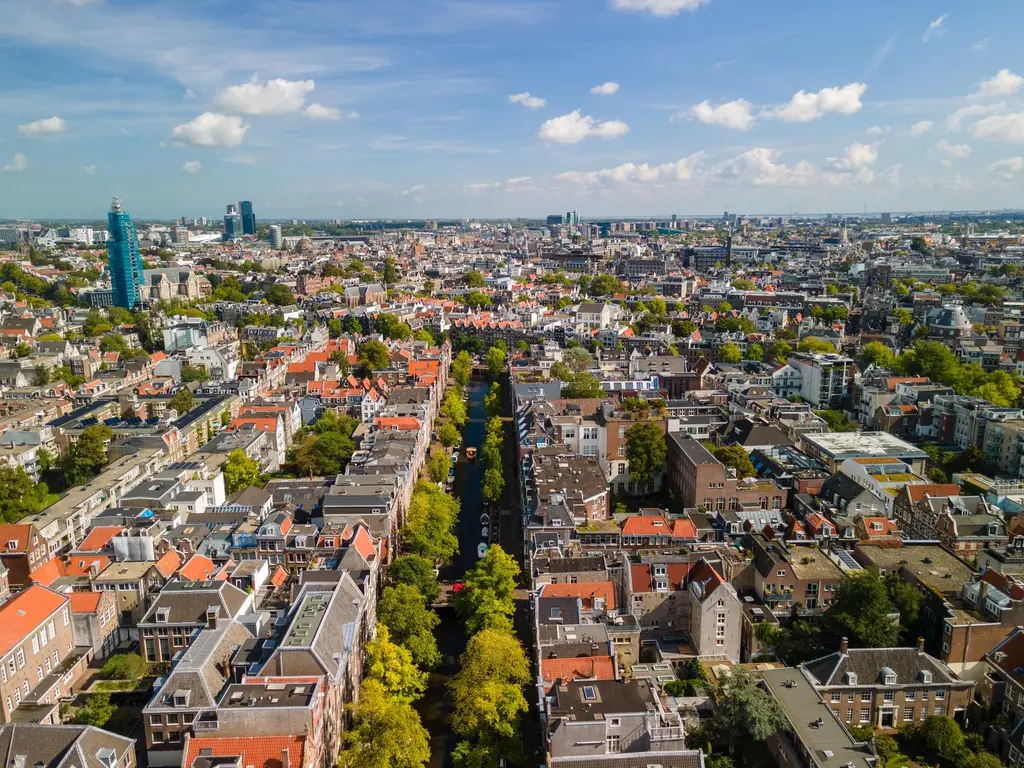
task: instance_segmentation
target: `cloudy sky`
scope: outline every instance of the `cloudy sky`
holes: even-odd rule
[[[115,192],[136,217],[220,215],[231,200],[251,199],[262,218],[531,216],[576,209],[581,216],[817,212],[1000,208],[1021,206],[1024,194],[1024,58],[1016,37],[1024,16],[1020,0],[898,0],[835,3],[818,0],[150,0],[0,0],[0,217],[101,217]]]

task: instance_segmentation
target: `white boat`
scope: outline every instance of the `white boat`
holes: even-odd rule
[[[486,512],[481,515],[480,521],[482,525],[488,525],[489,523],[489,516]]]
[[[482,542],[478,545],[478,549],[477,551],[478,555],[478,559],[483,559],[486,555],[488,549],[488,545]]]
[[[488,540],[489,538],[489,527],[485,525],[482,529],[481,536],[483,539]]]

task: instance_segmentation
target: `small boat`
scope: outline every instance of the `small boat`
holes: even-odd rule
[[[487,555],[488,545],[482,542],[478,546],[477,553],[478,555],[478,559],[482,559]]]
[[[475,461],[477,454],[477,449],[474,447],[467,447],[465,453],[467,459],[471,461]]]
[[[481,516],[480,521],[482,525],[488,525],[490,521],[489,515],[486,513],[482,513]]]
[[[456,465],[458,461],[458,457],[457,453],[453,453],[450,458],[450,461],[451,465]]]
[[[481,536],[484,539],[489,539],[489,527],[485,525],[482,529]]]

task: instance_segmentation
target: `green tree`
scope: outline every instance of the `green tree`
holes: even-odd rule
[[[343,324],[341,320],[337,318],[331,318],[327,323],[327,328],[328,334],[331,339],[335,339],[341,337],[344,332]]]
[[[792,352],[792,347],[786,340],[777,340],[769,348],[771,357],[780,363],[785,363]]]
[[[390,362],[390,354],[387,346],[377,339],[370,339],[360,344],[358,348],[359,364],[371,375],[375,371],[387,368]]]
[[[149,665],[143,657],[136,653],[119,653],[108,657],[102,667],[101,676],[107,680],[128,680],[135,684],[149,673]]]
[[[112,328],[111,323],[107,321],[106,317],[98,311],[93,310],[88,313],[83,324],[82,332],[87,337],[96,337],[108,333]]]
[[[391,642],[388,627],[383,623],[378,623],[376,637],[367,644],[366,674],[368,679],[379,683],[387,695],[403,703],[411,703],[421,698],[426,690],[428,675],[417,668],[410,651],[398,644]]]
[[[388,579],[391,584],[402,584],[409,585],[417,589],[428,604],[436,602],[440,598],[441,590],[434,568],[433,561],[415,554],[407,554],[398,556],[388,567]]]
[[[440,662],[440,655],[433,632],[440,620],[436,613],[427,606],[425,596],[412,584],[399,583],[386,587],[383,591],[378,606],[378,620],[389,630],[394,642],[410,653],[413,661],[419,666],[425,668],[432,668]]]
[[[467,287],[474,288],[482,288],[486,286],[486,281],[484,275],[480,272],[476,270],[466,272],[463,278],[463,282]]]
[[[916,588],[907,582],[898,573],[892,572],[885,577],[885,586],[888,599],[899,613],[902,626],[909,632],[915,625],[920,614],[922,595]]]
[[[467,351],[463,350],[458,353],[452,362],[451,369],[452,377],[460,387],[464,388],[468,385],[469,379],[472,369],[472,359],[470,355]]]
[[[530,667],[523,648],[516,638],[508,633],[485,629],[473,635],[460,659],[460,672],[448,683],[454,706],[450,727],[459,735],[485,743],[511,739],[519,733],[520,718],[528,707],[522,688],[530,681]]]
[[[415,709],[409,704],[388,696],[383,687],[376,680],[369,680],[362,687],[359,701],[353,711],[353,726],[342,734],[342,748],[338,762],[339,768],[423,768],[430,759],[429,734],[423,726]]]
[[[488,419],[501,416],[504,408],[501,396],[501,388],[499,382],[493,382],[484,398],[485,414]]]
[[[623,291],[623,287],[620,281],[612,275],[604,274],[600,274],[593,278],[589,285],[589,295],[595,297],[599,297],[617,294]]]
[[[631,479],[641,487],[650,483],[664,470],[667,456],[667,449],[664,430],[660,422],[644,421],[633,425],[626,431],[626,456],[628,460]]]
[[[376,326],[379,333],[387,339],[401,341],[409,339],[412,335],[411,327],[406,323],[400,320],[396,315],[389,313],[381,313],[376,320]]]
[[[277,283],[271,286],[264,291],[264,297],[268,303],[277,306],[289,306],[295,304],[295,297],[292,291],[287,285]]]
[[[35,514],[42,509],[47,497],[48,489],[45,483],[37,483],[20,467],[15,467],[5,463],[0,463],[0,519],[7,523],[15,523],[28,515]]]
[[[445,562],[458,552],[458,540],[454,533],[454,527],[457,521],[459,512],[459,502],[433,485],[421,482],[417,485],[412,498],[403,531],[405,541],[412,552],[433,561],[439,560]]]
[[[437,431],[438,439],[445,448],[452,448],[458,445],[461,440],[461,435],[458,429],[450,422],[446,422],[439,427]]]
[[[834,409],[816,410],[815,414],[824,420],[828,426],[830,432],[852,432],[857,431],[857,424],[849,420],[842,411]]]
[[[421,328],[415,332],[413,336],[414,340],[424,342],[433,346],[437,344],[437,343],[432,333],[427,328]]]
[[[740,278],[732,281],[732,287],[741,290],[751,291],[756,290],[756,284],[751,280],[744,278]]]
[[[486,468],[482,485],[482,491],[485,501],[491,504],[497,503],[502,497],[504,491],[505,485],[504,475],[500,466],[490,466]]]
[[[736,470],[737,478],[742,479],[755,476],[756,472],[747,453],[741,445],[717,446],[709,443],[704,446],[723,464]]]
[[[175,410],[179,417],[184,415],[191,411],[195,406],[195,400],[191,391],[186,387],[182,387],[168,402],[168,408]]]
[[[587,350],[580,347],[570,349],[566,349],[562,354],[561,362],[572,374],[576,375],[590,370],[594,365],[594,358]]]
[[[471,635],[486,629],[492,630],[511,631],[511,618],[515,610],[515,589],[520,570],[514,559],[498,545],[491,545],[485,556],[465,575],[465,589],[457,595],[456,607],[466,626],[467,632]]]
[[[182,366],[181,373],[181,381],[188,383],[203,383],[209,379],[209,373],[203,368],[186,364]]]
[[[825,613],[825,624],[834,634],[848,637],[853,647],[874,648],[896,647],[900,637],[900,626],[892,617],[894,608],[888,597],[886,586],[879,574],[873,571],[864,571],[847,577],[839,584],[832,604]]]
[[[50,383],[51,379],[50,370],[46,367],[42,365],[33,368],[32,383],[33,386],[42,387]]]
[[[385,284],[393,286],[401,280],[401,274],[394,258],[389,256],[385,258],[381,273],[382,279]]]
[[[445,451],[435,450],[431,452],[427,464],[427,471],[431,480],[436,483],[441,483],[445,481],[449,475],[450,463],[448,455]]]
[[[747,742],[760,742],[774,734],[787,732],[791,727],[779,704],[773,697],[755,683],[745,669],[736,667],[732,670],[725,685],[716,718],[716,726],[728,738],[731,750],[735,751],[738,746]]]
[[[807,337],[799,342],[797,346],[798,351],[809,353],[836,353],[836,348],[832,343],[823,339],[816,337]]]
[[[488,372],[492,380],[497,380],[504,371],[506,360],[506,352],[496,346],[492,346],[488,351],[485,357],[485,361],[488,368]]]
[[[17,358],[25,358],[32,354],[33,350],[32,346],[23,342],[19,342],[15,347],[14,351]]]
[[[222,467],[225,484],[225,489],[228,494],[233,494],[252,486],[260,485],[260,472],[258,463],[249,457],[242,449],[234,449],[229,454]]]
[[[764,359],[764,349],[760,344],[754,343],[749,343],[743,357],[747,360],[757,362],[762,362]]]
[[[110,701],[110,695],[106,693],[96,693],[88,695],[84,706],[75,713],[73,720],[74,724],[91,725],[102,728],[107,724],[114,712],[115,708]]]
[[[892,367],[895,360],[895,356],[891,349],[881,342],[874,341],[867,344],[861,349],[860,356],[861,365],[865,367],[872,365],[888,369]]]
[[[103,336],[100,342],[99,347],[102,352],[113,352],[122,353],[128,350],[128,345],[125,339],[120,335],[111,333]]]
[[[79,437],[61,458],[59,464],[66,486],[81,485],[95,477],[107,463],[106,446],[112,435],[111,429],[100,424],[85,428]]]
[[[604,393],[600,381],[594,375],[585,372],[575,376],[563,386],[561,394],[563,398],[574,399],[592,399],[602,397]]]
[[[450,420],[456,427],[460,429],[464,428],[468,420],[468,414],[465,404],[460,396],[454,390],[449,390],[445,396],[440,411],[441,415]]]
[[[732,364],[739,364],[742,360],[742,353],[737,345],[730,341],[718,348],[717,357],[720,362]]]

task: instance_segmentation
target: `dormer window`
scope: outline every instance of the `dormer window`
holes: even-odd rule
[[[893,673],[891,674],[886,674],[884,677],[884,681],[885,685],[895,685],[897,681],[897,676]]]
[[[156,612],[155,616],[156,622],[161,623],[167,623],[169,616],[169,608],[159,608]]]
[[[13,550],[17,549],[18,545],[18,539],[12,539],[7,541],[7,547],[9,550]]]
[[[857,685],[857,673],[849,671],[845,673],[845,685]]]
[[[921,670],[920,676],[921,678],[921,682],[925,684],[932,684],[932,672],[928,670]]]

